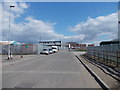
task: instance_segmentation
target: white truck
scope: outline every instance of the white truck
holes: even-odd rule
[[[53,52],[56,53],[58,51],[58,47],[57,46],[53,46],[51,47]]]

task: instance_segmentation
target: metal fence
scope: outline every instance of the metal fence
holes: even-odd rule
[[[10,47],[12,54],[18,55],[23,54],[37,54],[38,50],[38,46],[34,44],[28,44],[26,45],[12,45],[10,46],[11,48]],[[0,54],[7,55],[8,53],[8,45],[3,45],[1,46],[2,48],[0,52],[2,53]]]
[[[106,45],[102,46],[88,47],[87,50],[87,55],[92,58],[97,60],[102,61],[105,63],[109,64],[110,63],[114,63],[116,67],[117,65],[117,68],[120,64],[120,45],[116,44],[112,45]]]

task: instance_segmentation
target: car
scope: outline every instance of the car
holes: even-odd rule
[[[49,49],[43,49],[41,53],[39,54],[44,54],[49,55],[50,54]]]
[[[52,54],[53,52],[53,50],[51,49],[49,49],[49,53]]]

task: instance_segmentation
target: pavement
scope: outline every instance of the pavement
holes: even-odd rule
[[[27,57],[21,60],[18,60],[17,63],[14,59],[15,62],[4,62],[3,66],[2,67],[3,74],[2,75],[2,87],[5,88],[101,88],[97,82],[96,81],[74,55],[73,52],[63,51],[58,51],[60,52],[49,55],[37,55],[33,57]]]
[[[83,52],[73,52],[75,56],[76,54],[79,58],[81,60],[95,73],[107,86],[111,89],[115,88],[116,90],[120,90],[120,82],[119,82],[114,78],[107,74],[109,72],[105,73],[107,71],[103,68],[102,67],[103,70],[102,70],[95,65],[94,65],[87,61],[82,57],[80,55],[85,53]],[[104,70],[105,72],[102,71]],[[120,80],[120,77],[119,78]]]
[[[2,62],[4,62],[12,60],[12,59],[8,60],[8,55],[0,55],[1,58],[2,56]],[[21,56],[22,55],[12,55],[13,57],[13,60],[17,60],[22,59]],[[28,55],[23,55],[23,58],[36,56],[36,54],[30,54]]]
[[[7,65],[11,63],[11,65],[14,61],[14,63],[17,62],[21,62],[21,61],[26,59],[27,58],[28,58],[32,57],[30,58],[38,56],[37,54],[35,55],[36,54],[31,54],[29,55],[23,55],[23,58],[21,58],[21,55],[13,55],[13,59],[9,59],[8,61],[7,57],[8,59],[8,55],[2,55],[0,56],[2,59],[1,58],[2,62],[1,60],[2,65]]]

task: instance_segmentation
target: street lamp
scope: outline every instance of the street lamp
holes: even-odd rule
[[[13,58],[12,57],[10,42],[10,29],[11,25],[10,27],[11,17],[11,13],[9,11],[9,32],[8,41],[9,45],[8,46],[8,60]],[[16,7],[12,5],[10,6],[10,10],[11,12],[11,8]]]

